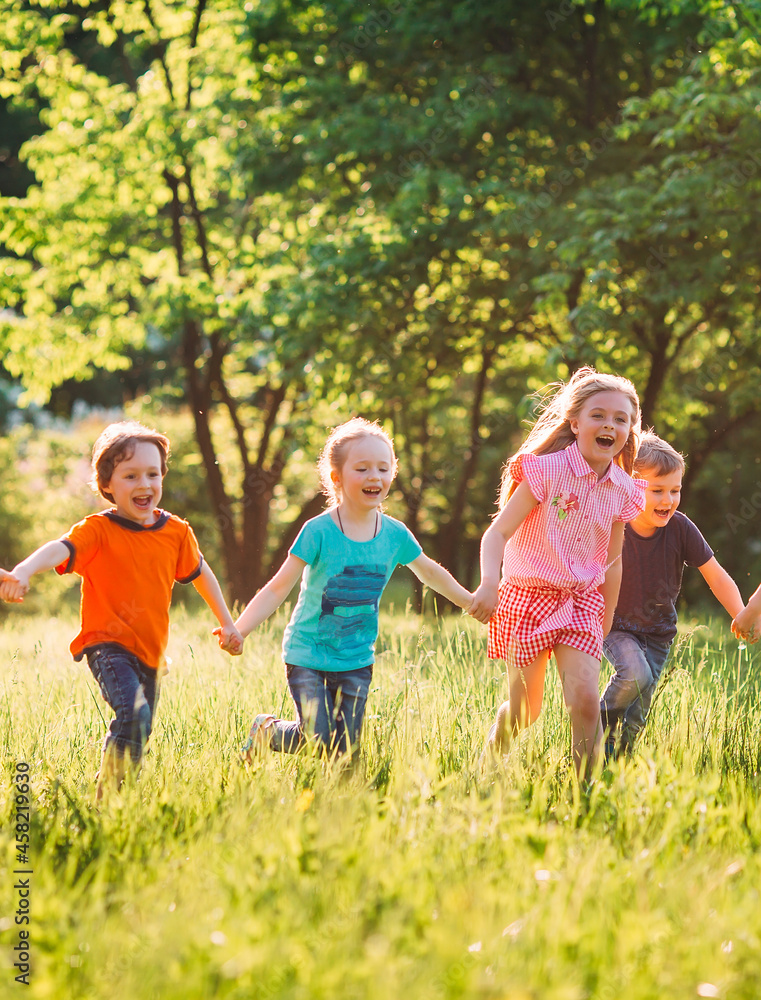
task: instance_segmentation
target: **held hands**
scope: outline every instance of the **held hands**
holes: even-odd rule
[[[473,599],[470,606],[467,610],[469,614],[481,623],[487,623],[492,616],[497,606],[498,600],[498,585],[495,583],[482,583],[473,594]]]
[[[217,635],[220,648],[225,651],[234,656],[241,655],[244,642],[244,638],[233,624],[223,626],[219,626],[213,630],[213,634]]]
[[[758,642],[761,637],[761,616],[755,618],[751,612],[749,614],[747,607],[739,613],[731,623],[731,629],[734,635],[739,639],[751,644]]]
[[[29,582],[21,577],[0,568],[0,599],[9,603],[21,603],[29,588]]]

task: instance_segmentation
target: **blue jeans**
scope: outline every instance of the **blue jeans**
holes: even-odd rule
[[[602,696],[600,705],[603,728],[609,732],[608,738],[626,752],[630,752],[637,737],[644,727],[653,697],[671,645],[670,641],[623,631],[611,631],[604,641],[604,653],[614,668],[614,672]]]
[[[117,644],[107,643],[87,649],[86,654],[90,669],[98,684],[103,697],[116,714],[109,727],[103,745],[103,754],[112,745],[121,757],[128,751],[133,762],[137,764],[141,759],[152,728],[153,717],[158,695],[157,672],[147,666],[136,656]]]
[[[373,666],[342,672],[322,671],[286,664],[286,675],[290,691],[296,706],[298,721],[275,720],[267,729],[270,748],[275,751],[293,753],[310,740],[316,748],[331,755],[341,755],[357,749],[373,670]]]

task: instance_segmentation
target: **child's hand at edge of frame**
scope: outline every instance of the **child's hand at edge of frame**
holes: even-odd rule
[[[219,626],[212,631],[218,638],[220,648],[225,651],[234,656],[241,655],[244,643],[244,639],[240,633],[234,625],[223,626]]]
[[[733,633],[737,638],[750,644],[755,644],[761,637],[761,618],[748,621],[743,610],[731,623],[731,629]]]
[[[12,573],[0,568],[0,599],[8,603],[21,603],[24,596],[29,589],[29,585],[22,582]]]
[[[482,583],[473,594],[473,598],[470,607],[467,609],[469,614],[481,623],[488,623],[496,608],[498,601],[498,586],[494,584],[486,584]]]

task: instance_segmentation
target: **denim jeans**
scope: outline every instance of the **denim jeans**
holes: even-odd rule
[[[117,644],[107,643],[90,648],[86,652],[89,667],[99,686],[103,697],[116,714],[109,727],[103,745],[103,753],[112,745],[118,754],[123,757],[128,750],[134,764],[139,762],[151,732],[154,712],[158,697],[157,672],[147,666],[136,656]]]
[[[296,706],[298,721],[275,720],[267,729],[270,748],[275,751],[293,753],[310,740],[316,748],[331,755],[341,755],[357,749],[373,670],[373,666],[342,672],[322,671],[286,664],[286,675],[290,691]]]
[[[614,672],[602,696],[600,704],[603,728],[609,731],[608,739],[618,744],[619,748],[627,752],[631,750],[638,735],[643,729],[658,682],[671,645],[670,641],[623,631],[611,631],[604,641],[604,653],[614,668]]]

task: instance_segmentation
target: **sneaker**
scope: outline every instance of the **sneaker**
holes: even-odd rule
[[[269,748],[269,737],[267,734],[267,730],[276,717],[272,715],[264,714],[259,714],[255,718],[251,726],[248,738],[241,749],[241,753],[243,761],[249,764],[253,762],[253,758],[261,754],[264,750]]]

